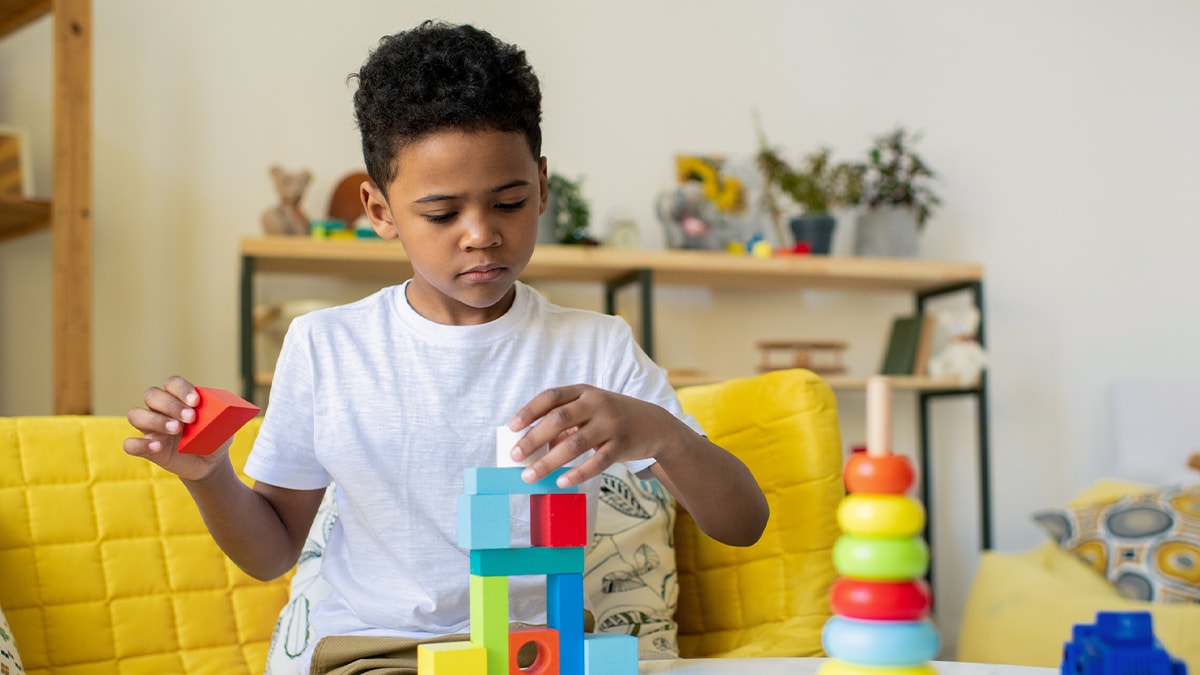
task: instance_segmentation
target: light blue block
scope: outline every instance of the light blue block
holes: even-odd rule
[[[531,547],[471,550],[469,554],[470,560],[470,574],[480,576],[510,576],[582,573],[584,566],[584,547]]]
[[[476,549],[486,549],[507,548],[511,545],[510,504],[508,495],[493,495],[463,494],[458,496],[457,529],[457,541],[460,548],[471,550]]]
[[[547,605],[547,624],[559,632],[559,675],[585,675],[583,637],[584,612],[583,599],[584,595],[582,573],[547,575],[546,583]]]
[[[612,633],[597,633],[584,635],[585,675],[638,675],[638,639],[632,635]]]
[[[525,467],[470,467],[464,470],[464,492],[468,494],[491,494],[489,495],[572,493],[578,492],[578,487],[560,488],[555,484],[556,479],[568,470],[564,467],[556,470],[535,483],[527,483],[520,477]]]

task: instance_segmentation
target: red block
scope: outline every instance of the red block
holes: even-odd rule
[[[536,494],[530,496],[531,524],[531,545],[550,547],[580,547],[586,545],[587,530],[586,523],[586,495],[582,493],[556,494]]]
[[[509,675],[560,675],[560,661],[558,631],[551,628],[536,627],[511,630],[509,634]],[[534,663],[522,669],[517,658],[521,648],[531,643],[536,647],[537,654]]]
[[[228,391],[203,387],[196,387],[200,400],[198,405],[194,407],[196,418],[194,422],[185,425],[179,440],[178,452],[182,453],[207,455],[215,451],[240,428],[258,413],[260,408]]]

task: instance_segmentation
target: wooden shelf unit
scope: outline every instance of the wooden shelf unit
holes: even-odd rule
[[[979,340],[984,343],[983,269],[977,264],[921,260],[815,256],[782,256],[766,259],[730,255],[724,252],[683,250],[650,251],[596,247],[539,245],[523,275],[522,280],[588,281],[604,284],[607,313],[615,313],[617,290],[631,284],[640,285],[641,345],[653,358],[653,284],[704,286],[709,288],[762,290],[809,289],[904,293],[913,296],[916,311],[923,311],[929,298],[966,291],[980,313]],[[240,336],[243,395],[252,401],[257,388],[271,384],[271,373],[256,370],[253,342],[256,275],[263,273],[287,273],[329,275],[397,283],[410,277],[413,269],[399,243],[376,240],[318,240],[307,237],[268,236],[243,238],[240,246],[242,263]],[[978,404],[977,415],[981,540],[981,549],[991,548],[990,471],[986,374],[977,382],[964,386],[953,380],[920,377],[893,377],[894,389],[915,393],[919,400],[919,463],[923,476],[929,464],[931,404],[935,399],[950,396],[972,396]],[[864,391],[866,376],[837,376],[823,378],[832,388],[844,391]],[[671,378],[675,386],[710,383],[713,379],[686,373]],[[919,482],[920,500],[929,506],[931,496],[928,479]],[[932,543],[928,523],[925,538]]]
[[[17,200],[6,198],[0,198],[0,242],[34,232],[49,228],[51,216],[51,203],[47,200],[37,200],[27,199]]]
[[[90,414],[92,410],[92,229],[91,225],[92,95],[92,23],[91,0],[0,0],[0,39],[49,13],[54,16],[53,41],[54,68],[53,103],[54,150],[53,157],[54,200],[0,200],[0,242],[50,227],[52,234],[53,296],[54,410],[56,414]]]
[[[982,279],[982,267],[968,263],[848,257],[803,256],[782,256],[766,259],[730,255],[722,252],[685,250],[652,251],[580,246],[539,245],[522,278],[532,280],[615,282],[639,270],[652,270],[655,284],[704,286],[712,288],[774,290],[791,288],[920,292]],[[320,240],[307,237],[267,236],[244,238],[241,243],[241,256],[255,259],[256,271],[325,274],[356,278],[405,279],[413,270],[401,245],[372,239],[350,240]]]

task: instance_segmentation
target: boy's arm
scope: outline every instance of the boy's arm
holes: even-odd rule
[[[249,488],[238,477],[231,464],[226,463],[200,480],[183,480],[214,540],[230,559],[249,575],[261,580],[273,579],[287,572],[297,561],[326,490],[298,490],[283,488],[260,482]]]
[[[735,456],[676,420],[680,428],[678,442],[666,444],[655,457],[656,461],[650,468],[651,473],[668,489],[691,515],[701,530],[714,539],[733,546],[748,546],[758,542],[769,517],[769,507],[765,497],[749,469]]]
[[[270,579],[285,573],[297,561],[325,490],[293,490],[260,483],[250,488],[239,479],[229,459],[229,441],[208,455],[178,453],[179,438],[184,426],[196,420],[195,406],[201,401],[195,389],[185,378],[173,376],[161,387],[151,387],[144,395],[145,407],[131,408],[127,419],[143,436],[126,439],[123,446],[126,453],[143,458],[178,476],[189,491],[215,541],[232,561],[249,574],[260,579]]]

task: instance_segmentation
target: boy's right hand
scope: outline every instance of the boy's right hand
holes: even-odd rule
[[[127,454],[145,458],[184,480],[197,481],[207,477],[215,467],[227,461],[229,442],[225,443],[216,451],[208,455],[181,454],[177,452],[178,443],[185,424],[193,422],[196,418],[194,407],[200,400],[199,395],[192,384],[180,376],[171,376],[162,388],[153,386],[144,393],[145,408],[133,408],[128,412],[127,419],[135,428],[143,433],[142,438],[127,438],[122,447]]]

